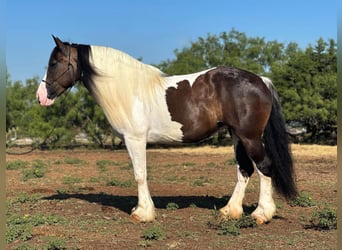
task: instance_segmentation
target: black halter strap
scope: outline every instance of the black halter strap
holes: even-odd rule
[[[74,67],[71,63],[71,47],[73,46],[70,46],[68,56],[68,65],[67,69],[60,74],[57,78],[52,81],[52,83],[47,81],[43,79],[42,82],[46,83],[47,85],[51,85],[55,82],[56,82],[70,70],[71,67],[73,71],[73,75],[75,74]],[[71,87],[75,84],[76,80],[75,78],[76,78],[74,75],[74,79],[72,84]]]

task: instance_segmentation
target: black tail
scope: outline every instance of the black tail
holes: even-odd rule
[[[281,109],[281,107],[276,91],[272,85],[268,85],[269,88],[273,95],[273,101],[271,114],[263,135],[264,139],[265,149],[268,156],[271,160],[272,164],[271,168],[272,176],[271,175],[273,185],[278,193],[282,195],[287,199],[294,198],[297,194],[297,190],[296,185],[294,179],[294,172],[292,159],[291,152],[289,145],[288,136],[286,132],[285,123]]]

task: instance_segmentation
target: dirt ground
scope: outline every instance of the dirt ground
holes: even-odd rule
[[[221,231],[207,225],[214,220],[218,209],[225,205],[236,183],[236,169],[232,147],[209,147],[165,149],[149,149],[147,155],[148,181],[151,194],[156,207],[157,215],[156,221],[151,223],[136,223],[129,218],[130,211],[137,201],[137,187],[134,181],[132,168],[127,151],[80,150],[58,151],[35,151],[29,154],[20,156],[8,155],[6,161],[10,162],[18,159],[30,163],[39,160],[48,166],[42,178],[23,179],[24,169],[6,170],[7,198],[8,204],[8,213],[29,217],[38,214],[53,215],[61,218],[61,222],[52,225],[46,224],[34,226],[32,237],[26,240],[16,239],[8,244],[8,249],[14,249],[25,244],[30,247],[40,249],[53,239],[57,239],[65,245],[66,249],[251,249],[336,249],[337,230],[322,231],[305,228],[313,212],[319,208],[325,206],[337,209],[337,169],[336,147],[328,146],[307,146],[293,145],[292,149],[295,165],[297,185],[300,191],[305,191],[317,204],[312,207],[292,207],[276,194],[274,195],[277,207],[277,214],[270,223],[252,228],[241,229],[239,236],[222,235]],[[258,201],[259,189],[259,179],[254,173],[247,189],[244,204],[246,214],[250,214]],[[147,240],[146,231],[154,227],[160,229],[162,235],[155,240]]]

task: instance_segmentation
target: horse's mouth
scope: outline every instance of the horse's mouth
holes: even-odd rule
[[[36,94],[36,97],[40,105],[44,106],[48,106],[53,104],[55,99],[55,95],[54,98],[52,95],[48,95],[46,87],[45,82],[42,82],[39,87]]]

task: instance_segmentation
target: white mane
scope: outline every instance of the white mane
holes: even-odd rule
[[[131,115],[134,99],[138,98],[143,104],[149,104],[154,103],[154,98],[163,85],[164,81],[163,79],[164,73],[158,69],[150,65],[144,64],[130,56],[120,51],[107,47],[91,46],[91,52],[90,63],[98,74],[93,77],[91,89],[97,100],[102,107],[112,125],[116,127],[131,125],[128,119]]]

